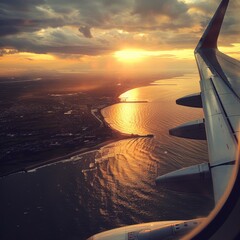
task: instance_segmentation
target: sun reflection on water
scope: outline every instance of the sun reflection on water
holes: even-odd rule
[[[139,99],[139,88],[135,88],[137,89],[133,89],[126,92],[120,95],[119,97],[121,100],[122,101],[138,101]]]
[[[120,106],[114,110],[117,110],[114,112],[115,120],[116,123],[121,123],[122,128],[121,131],[126,133],[133,134],[143,134],[146,132],[141,128],[139,128],[140,124],[139,125],[139,120],[141,119],[139,115],[140,114],[139,109],[139,104],[135,103],[130,103],[126,104],[120,104]]]

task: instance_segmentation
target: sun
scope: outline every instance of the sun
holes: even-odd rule
[[[147,57],[149,56],[148,52],[144,50],[138,49],[125,49],[123,50],[115,51],[114,56],[117,60],[121,62],[132,63],[139,62],[143,60]]]

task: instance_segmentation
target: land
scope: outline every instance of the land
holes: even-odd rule
[[[152,135],[141,136],[132,134],[123,134],[111,128],[105,121],[101,113],[101,109],[105,107],[120,102],[118,96],[122,93],[133,88],[146,85],[155,80],[157,76],[143,76],[136,78],[126,78],[120,79],[110,75],[66,74],[61,74],[61,76],[23,76],[15,78],[0,78],[0,105],[1,109],[0,116],[0,176],[4,176],[19,171],[26,171],[42,165],[58,161],[71,156],[91,150],[99,148],[110,142],[123,139],[137,137],[152,137]]]

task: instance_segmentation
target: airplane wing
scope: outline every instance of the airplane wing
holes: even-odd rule
[[[220,30],[228,3],[228,0],[223,0],[205,32],[199,42],[195,51],[195,56],[199,71],[200,77],[201,96],[205,119],[204,123],[205,127],[208,145],[210,169],[212,177],[214,191],[215,203],[219,200],[224,193],[232,175],[233,169],[236,162],[237,153],[240,111],[240,74],[240,62],[237,61],[220,52],[217,47],[217,41]]]
[[[204,119],[182,125],[176,128],[170,130],[170,134],[175,136],[196,139],[206,139],[208,144],[209,160],[209,165],[207,170],[211,173],[214,191],[215,202],[217,203],[225,191],[227,186],[236,162],[237,153],[240,112],[240,62],[220,52],[217,47],[217,43],[218,37],[226,10],[228,5],[229,0],[223,0],[199,42],[194,52],[199,71],[201,92],[199,95],[190,95],[177,100],[177,104],[195,107],[196,102],[201,102],[197,105],[202,107],[204,112]],[[158,181],[168,180],[173,177],[173,172],[171,175],[161,176]],[[177,172],[183,172],[183,170]]]
[[[204,119],[193,121],[172,129],[169,131],[170,135],[186,138],[203,140],[207,140],[209,156],[209,163],[205,163],[178,170],[158,177],[156,180],[156,184],[169,183],[190,182],[194,179],[203,179],[211,176],[213,184],[215,202],[217,206],[208,219],[197,229],[185,237],[182,234],[196,226],[203,220],[199,219],[181,222],[177,221],[173,222],[167,222],[165,226],[158,222],[146,225],[142,224],[116,229],[98,234],[88,239],[101,240],[128,240],[132,239],[139,240],[155,240],[178,239],[182,236],[184,239],[203,240],[229,240],[240,239],[240,183],[239,162],[238,145],[240,128],[239,124],[240,116],[240,62],[222,53],[218,50],[217,43],[220,31],[229,0],[222,0],[222,1],[199,42],[194,52],[199,72],[201,93],[193,94],[189,95],[177,100],[177,104],[193,107],[203,108],[204,114]]]
[[[199,72],[201,92],[197,98],[197,95],[188,96],[178,100],[177,103],[182,105],[196,107],[203,107],[204,115],[203,121],[190,124],[186,124],[177,128],[170,130],[170,134],[181,137],[185,137],[197,139],[203,139],[205,135],[208,144],[209,160],[209,165],[203,172],[209,172],[212,178],[215,202],[217,207],[211,214],[205,224],[198,233],[193,233],[185,238],[197,240],[206,239],[217,240],[226,239],[230,240],[235,239],[240,239],[240,193],[239,188],[240,184],[239,161],[239,150],[238,146],[240,127],[240,62],[224,54],[218,50],[217,43],[224,16],[229,2],[229,0],[222,0],[214,16],[206,29],[195,50],[195,56]],[[170,179],[179,172],[191,172],[191,168],[170,174]]]

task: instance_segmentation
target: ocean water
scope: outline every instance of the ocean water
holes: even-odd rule
[[[158,81],[149,86],[131,90],[121,95],[122,101],[136,101],[145,100],[147,103],[120,103],[103,109],[102,113],[109,124],[114,128],[125,133],[144,134],[153,133],[155,138],[136,138],[114,142],[98,150],[75,156],[58,163],[36,169],[27,173],[19,173],[0,179],[0,186],[1,196],[0,201],[1,223],[0,239],[6,240],[19,239],[84,239],[98,232],[126,225],[153,221],[189,219],[207,215],[213,206],[213,197],[210,193],[184,192],[155,186],[155,180],[157,176],[177,169],[208,161],[206,141],[186,140],[169,136],[168,130],[182,123],[203,117],[202,109],[194,109],[175,105],[175,100],[179,97],[199,91],[197,75],[190,75],[177,78]]]

